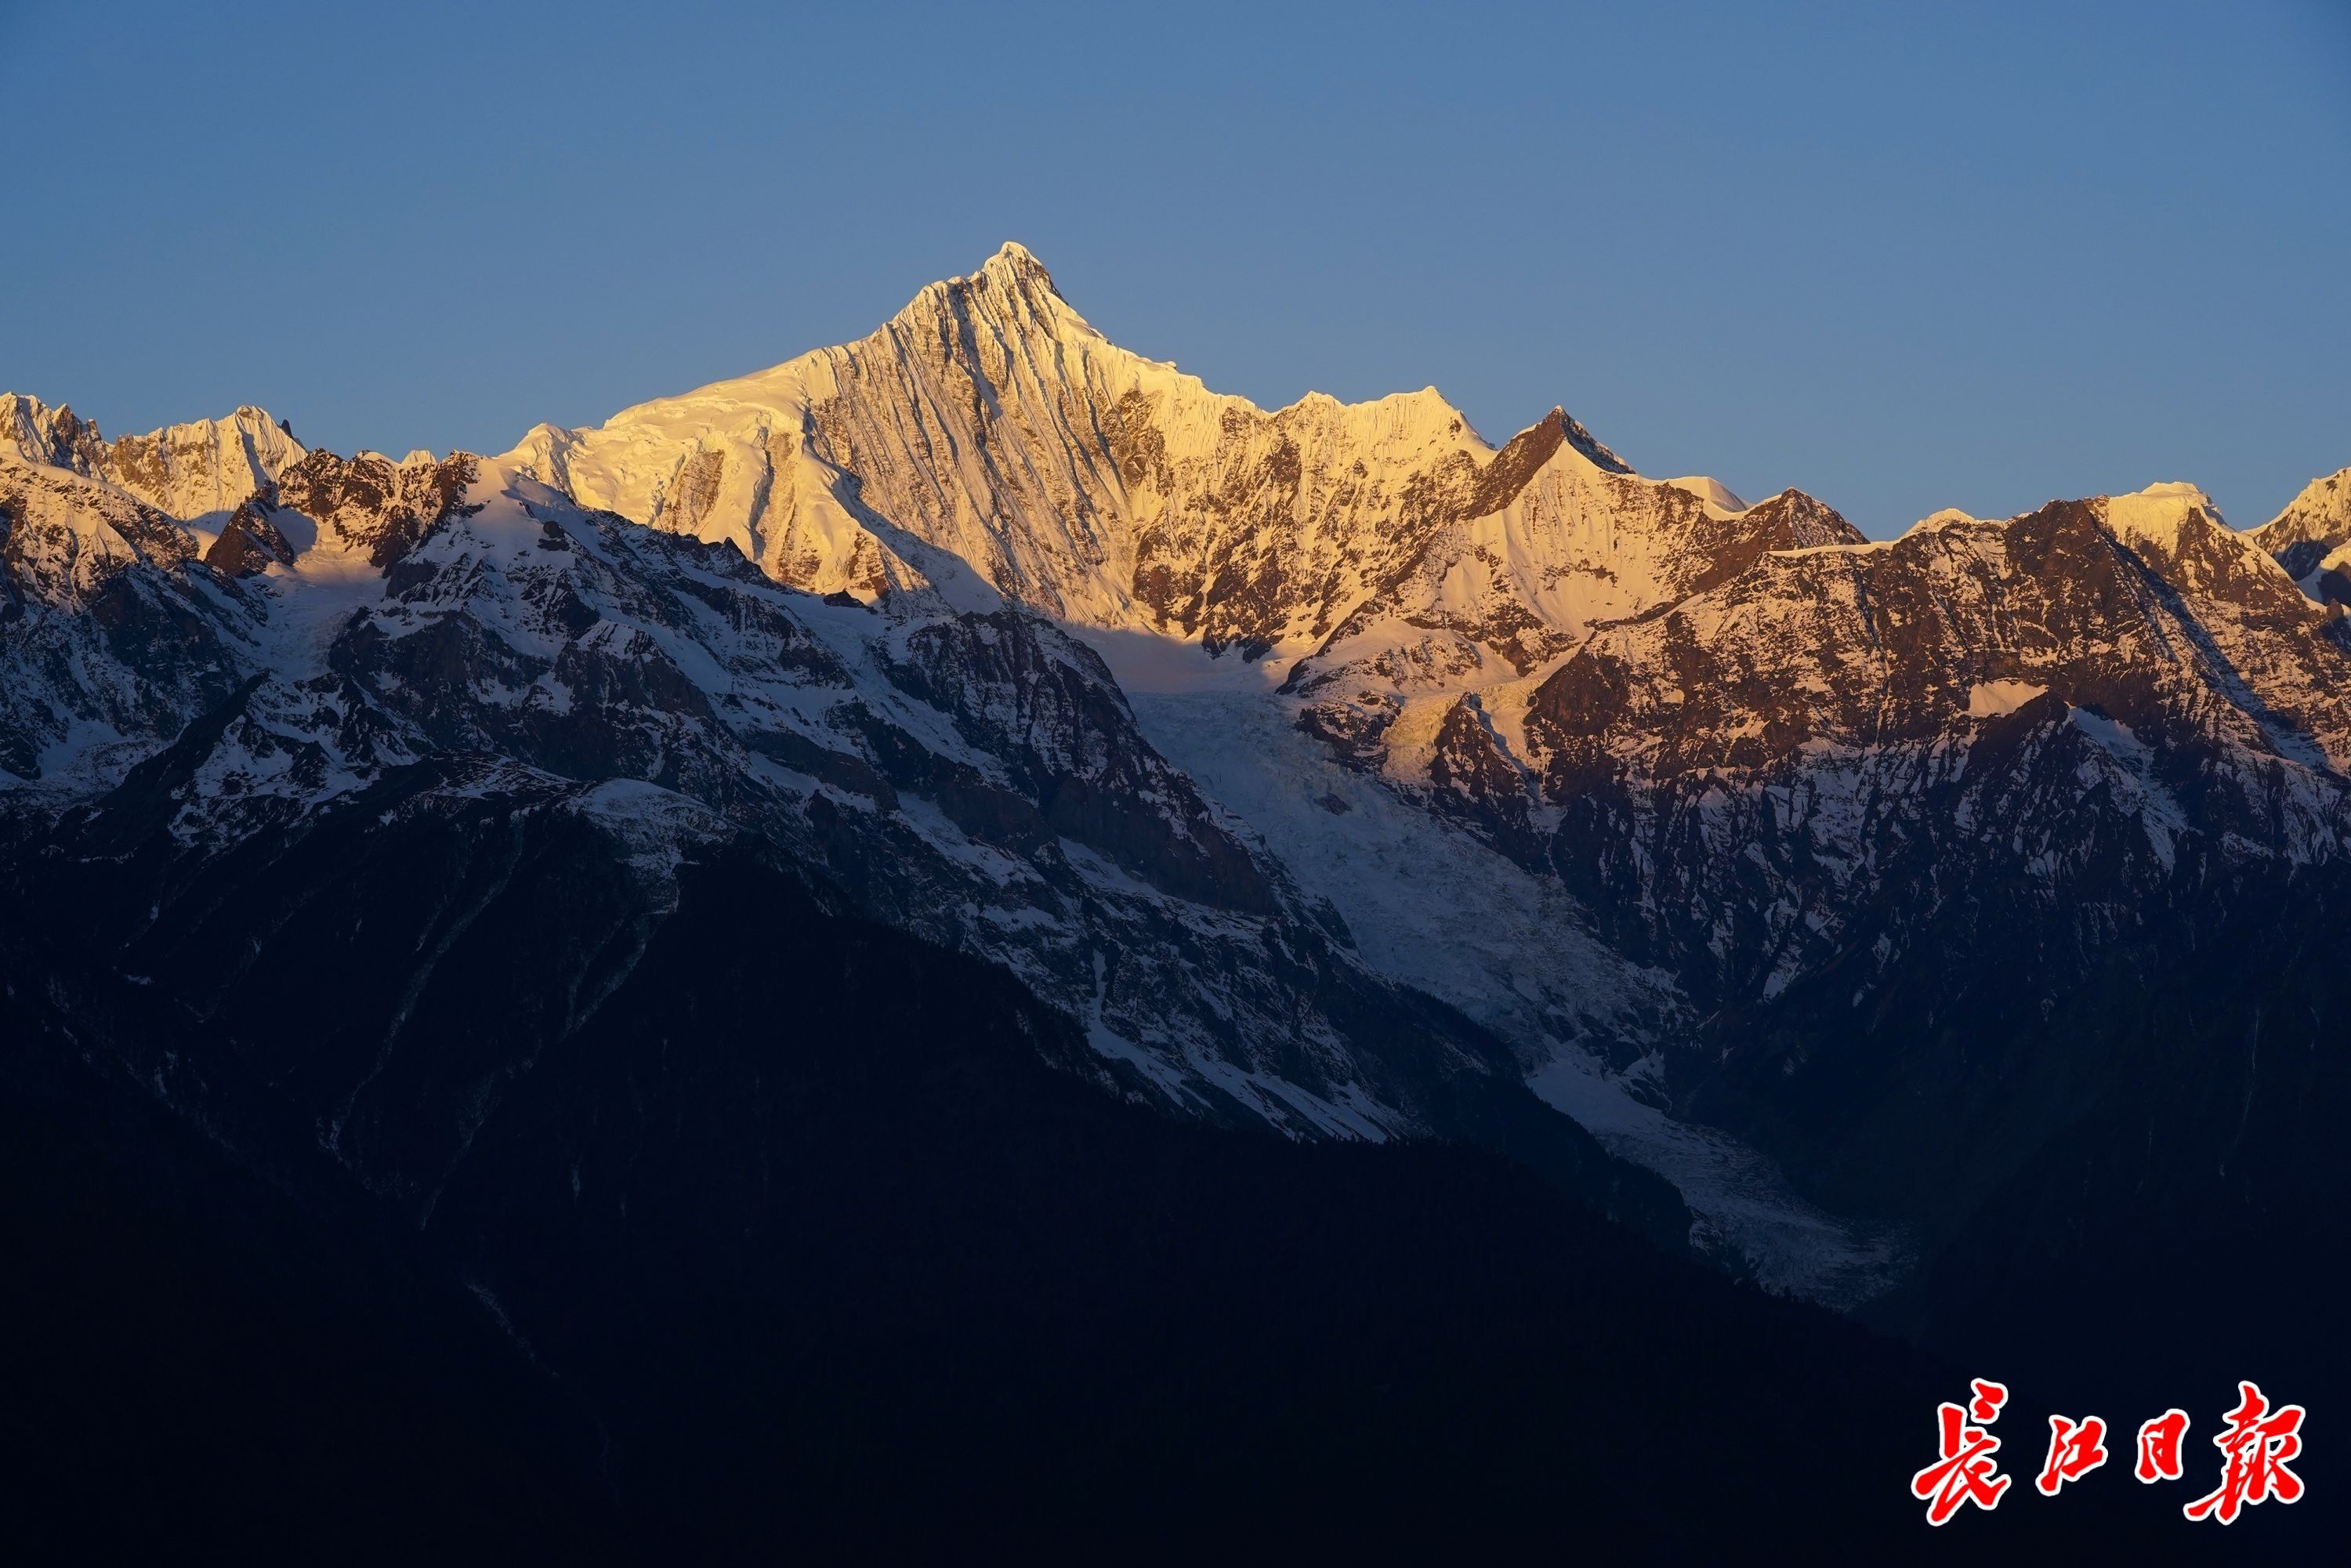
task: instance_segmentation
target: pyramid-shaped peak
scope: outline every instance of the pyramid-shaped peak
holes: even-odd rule
[[[1006,242],[972,273],[942,278],[924,287],[893,319],[893,324],[928,331],[943,318],[967,308],[963,302],[995,298],[1001,306],[982,308],[1009,308],[1009,320],[1024,321],[1029,329],[1040,327],[1057,335],[1072,323],[1082,326],[1044,267],[1029,250],[1016,242]]]
[[[974,277],[994,277],[1015,283],[1040,282],[1048,289],[1055,288],[1050,273],[1034,254],[1019,242],[1008,240],[984,263]]]

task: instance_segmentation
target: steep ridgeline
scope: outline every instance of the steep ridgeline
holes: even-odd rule
[[[1205,1121],[1351,1138],[1437,1133],[1512,1149],[1580,1193],[1677,1243],[1688,1222],[1665,1184],[1617,1164],[1527,1092],[1503,1043],[1431,1000],[1397,990],[1353,956],[1345,931],[1148,744],[1100,659],[1045,622],[1008,610],[961,614],[904,600],[888,613],[777,585],[734,549],[596,513],[495,461],[304,455],[233,511],[210,541],[103,479],[0,452],[0,549],[10,608],[0,634],[10,676],[0,752],[16,787],[0,793],[19,843],[78,864],[147,868],[89,936],[103,948],[158,921],[194,918],[174,900],[243,866],[285,858],[359,811],[388,821],[478,814],[482,800],[590,822],[657,883],[694,848],[747,835],[871,918],[1000,964],[1078,1026],[1092,1052],[1061,1063],[1114,1093]],[[325,1147],[399,1075],[377,1070],[319,1093],[311,1107]],[[623,930],[568,976],[540,977],[582,1010],[634,960]],[[431,890],[453,932],[476,916],[504,874],[494,855]],[[441,1128],[453,1150],[498,1100],[494,1082]],[[384,957],[421,986],[435,962],[431,946]],[[395,1033],[359,1051],[380,1068],[402,1049]]]
[[[1446,567],[1428,552],[1486,549],[1489,533],[1450,531],[1502,509],[1555,458],[1560,468],[1625,476],[1625,465],[1561,413],[1497,455],[1433,389],[1350,406],[1317,393],[1271,413],[1109,343],[1068,305],[1034,256],[1008,245],[974,275],[930,286],[872,338],[800,357],[766,372],[625,411],[598,429],[537,428],[505,460],[582,500],[673,531],[734,542],[781,582],[868,598],[893,589],[932,587],[965,609],[1003,599],[1082,626],[1149,632],[1244,653],[1294,657],[1322,643],[1374,595],[1400,593]],[[1573,552],[1521,563],[1563,609],[1621,601],[1576,581]],[[1677,490],[1694,517],[1708,503]]]
[[[1860,539],[1834,513],[1794,491],[1750,510],[1711,479],[1645,480],[1560,409],[1495,452],[1433,388],[1350,406],[1317,393],[1271,413],[1109,343],[1069,306],[1033,256],[1008,245],[975,274],[930,286],[875,335],[744,378],[627,410],[593,430],[539,426],[503,460],[590,505],[706,540],[730,539],[778,580],[820,591],[935,591],[964,609],[1010,601],[1085,628],[1149,632],[1290,667],[1311,653],[1319,676],[1358,664],[1396,689],[1522,675],[1578,641],[1590,625],[1698,591],[1770,549]]]

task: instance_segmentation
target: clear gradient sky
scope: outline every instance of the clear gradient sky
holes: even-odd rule
[[[1795,484],[1882,537],[1946,505],[1988,515],[2177,477],[2202,483],[2239,525],[2264,520],[2311,476],[2351,463],[2351,0],[1977,4],[1093,6],[697,4],[321,5],[0,0],[8,196],[0,219],[0,387],[67,402],[119,433],[259,402],[333,448],[504,450],[541,418],[571,424],[869,331],[928,279],[971,269],[1007,237],[1035,250],[1074,305],[1113,339],[1271,406],[1315,388],[1352,400],[1435,382],[1497,442],[1562,402],[1646,474],[1710,473],[1751,498]]]

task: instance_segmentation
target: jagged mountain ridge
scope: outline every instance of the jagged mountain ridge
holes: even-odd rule
[[[624,412],[599,431],[534,430],[509,458],[573,495],[663,528],[734,540],[778,580],[822,591],[934,586],[967,608],[1006,598],[1087,624],[1174,624],[1222,643],[1265,637],[1321,609],[1309,597],[1341,598],[1380,571],[1383,524],[1447,486],[1466,484],[1485,445],[1432,391],[1353,408],[1315,398],[1271,414],[1108,343],[1069,307],[1029,253],[1008,245],[975,275],[931,286],[867,340],[804,356],[767,372]],[[1259,551],[1295,559],[1315,582],[1280,605],[1227,603],[1259,562],[1233,558],[1237,534]],[[1236,517],[1241,526],[1207,538],[1202,513]],[[1301,502],[1276,538],[1276,495]]]
[[[490,469],[509,505],[537,477],[668,532],[733,548],[775,581],[839,594],[810,625],[857,624],[862,674],[989,736],[979,768],[1024,816],[1054,791],[1067,758],[1025,747],[1039,674],[1072,670],[1081,709],[1117,691],[1068,641],[1040,643],[1015,608],[1054,616],[1119,664],[1124,636],[1192,652],[1205,670],[1262,668],[1287,689],[1252,695],[1450,833],[1567,889],[1564,925],[1520,925],[1501,953],[1471,956],[1458,925],[1425,933],[1465,962],[1410,965],[1416,978],[1504,1033],[1523,1071],[1589,1054],[1619,1092],[1779,1139],[1729,1103],[1709,1061],[1827,976],[1917,942],[1839,911],[1839,900],[1894,898],[1916,885],[1876,873],[1814,883],[1837,863],[1873,867],[1876,835],[1943,811],[2006,827],[2019,798],[1982,768],[2000,721],[2061,688],[2071,723],[2025,747],[2060,834],[2067,790],[2091,792],[2101,831],[2166,874],[2165,843],[2206,827],[2298,863],[2338,855],[2341,712],[2326,680],[2327,622],[2260,547],[2265,531],[2304,549],[2326,534],[2322,507],[2241,536],[2167,489],[2075,508],[2068,544],[2022,571],[2001,563],[2040,524],[1938,517],[1896,546],[1870,545],[1823,504],[1792,490],[1750,508],[1708,480],[1644,480],[1560,410],[1495,451],[1432,392],[1348,407],[1317,396],[1270,413],[1106,343],[1066,305],[1036,259],[1009,246],[973,276],[931,287],[872,339],[569,432],[542,426]],[[546,636],[545,614],[411,590],[401,552],[439,525],[438,465],[309,455],[281,465],[203,549],[208,570],[259,591],[309,554],[362,596],[378,572],[403,604],[364,654],[512,679],[413,746],[519,752],[560,774],[651,776],[741,811],[744,756],[705,756],[690,737],[708,721],[631,692],[584,750],[548,649],[525,659],[440,644],[446,622],[516,639]],[[1263,1063],[1237,1041],[1259,1029],[1196,971],[1144,1003],[1089,979],[1091,940],[1003,943],[925,897],[872,893],[885,918],[1006,960],[1073,1016],[1102,1019],[1097,1046],[1141,1074],[1198,1061]],[[909,752],[796,716],[746,750],[751,768],[813,768],[811,800],[944,798],[935,763],[896,779]],[[1391,956],[1402,942],[1388,906],[1419,901],[1409,863],[1387,878],[1321,877],[1274,897],[1297,932],[1384,924]],[[1879,594],[1943,596],[1956,584],[1981,603],[1947,625],[1891,707],[1873,621]],[[1277,1122],[1347,1128],[1329,1036],[1243,1094]],[[2046,919],[2069,889],[1991,829],[1948,845],[1944,881],[2027,874]],[[2152,715],[2222,783],[2187,812],[2131,746]],[[1317,852],[1292,830],[1274,854],[1247,823],[1228,820],[1214,861],[1274,887]],[[1186,776],[1231,775],[1216,725],[1150,727]],[[2120,656],[2057,668],[2031,635],[2043,591],[2077,621],[2066,636]],[[385,666],[364,710],[431,717],[401,668]],[[1198,1025],[1172,1052],[1148,1017],[1170,998]],[[836,871],[908,853],[870,839],[829,853]],[[1820,1191],[1844,1190],[1811,1145],[1780,1140]],[[1425,835],[1407,857],[1459,867],[1467,852]],[[604,650],[568,644],[553,657],[601,671]],[[1150,874],[1186,876],[1155,851]]]
[[[822,591],[931,588],[965,608],[1005,599],[1080,625],[1165,632],[1257,657],[1279,650],[1292,658],[1329,638],[1367,599],[1416,572],[1442,570],[1426,552],[1447,527],[1499,512],[1551,462],[1655,488],[1561,412],[1497,454],[1432,387],[1351,406],[1317,393],[1272,413],[1112,344],[1072,309],[1029,252],[1008,244],[974,274],[930,286],[872,338],[803,356],[768,371],[627,410],[595,430],[538,426],[505,459],[590,504],[700,538],[731,539],[778,580]],[[1705,481],[1680,481],[1702,507],[1729,495]]]
[[[202,532],[305,455],[306,449],[285,425],[256,406],[241,406],[226,418],[171,426],[143,434],[107,440],[94,423],[79,418],[68,407],[50,408],[34,397],[0,392],[0,436],[26,462],[61,467],[103,481]]]
[[[1315,392],[1273,413],[1109,343],[1071,307],[1030,252],[1008,244],[975,273],[930,286],[872,337],[680,396],[636,406],[590,430],[537,426],[505,460],[582,500],[670,530],[733,540],[777,580],[825,591],[996,595],[1082,628],[1155,632],[1276,664],[1295,691],[1353,687],[1359,675],[1399,696],[1510,684],[1557,660],[1595,628],[1706,591],[1775,551],[1869,542],[1827,506],[1793,489],[1750,508],[1709,479],[1645,480],[1560,409],[1494,450],[1432,388],[1350,406]],[[2351,533],[2351,486],[2323,479],[2255,538],[2273,555]]]
[[[817,465],[880,573],[835,599],[781,583],[767,539],[632,524],[497,460],[288,455],[224,515],[218,489],[141,501],[73,440],[0,455],[0,652],[7,661],[0,876],[89,994],[203,1024],[69,1046],[218,1140],[259,1124],[292,1137],[423,1231],[452,1191],[498,1218],[501,1111],[549,1090],[538,1060],[586,1040],[612,1053],[573,1112],[593,1134],[527,1145],[542,1206],[475,1260],[494,1280],[589,1190],[626,1160],[636,1044],[665,1025],[657,994],[619,1030],[601,1013],[684,901],[680,882],[739,861],[832,921],[852,911],[989,959],[1060,1016],[1029,1041],[1068,1074],[1165,1111],[1320,1136],[1438,1133],[1515,1153],[1605,1209],[1668,1239],[1689,1217],[1577,1141],[1536,1130],[1516,1078],[1591,1051],[1628,1101],[1733,1130],[1771,1152],[1822,1201],[1913,1230],[1923,1254],[1886,1318],[1971,1356],[1992,1322],[2024,1366],[2051,1299],[2118,1345],[2228,1310],[2228,1283],[2262,1271],[2262,1354],[2317,1343],[2335,1301],[2299,1262],[2337,1255],[2346,1076],[2328,1026],[2351,998],[2323,943],[2351,903],[2345,868],[2340,631],[2311,574],[2272,558],[2330,538],[2315,510],[2273,538],[2234,533],[2179,486],[1990,521],[1947,514],[1877,546],[1794,491],[1750,508],[1699,481],[1643,481],[1559,413],[1496,452],[1420,445],[1346,504],[1283,512],[1285,411],[1236,425],[1238,489],[1181,492],[1169,613],[1117,575],[1126,512],[1058,535],[1008,509],[935,514],[979,530],[952,549],[875,506],[888,484]],[[1162,632],[1205,668],[1289,676],[1212,695],[1321,748],[1308,810],[1354,822],[1393,801],[1394,861],[1328,879],[1311,833],[1220,812],[1217,788],[1262,727],[1157,724],[1075,632]],[[1385,952],[1420,942],[1416,983],[1474,1015],[1484,987],[1499,1039],[1382,979],[1405,970],[1349,949],[1364,905],[1384,905]],[[1015,448],[1036,426],[992,415],[967,427],[998,500],[1056,466]],[[1549,893],[1532,919],[1475,918],[1504,867]],[[945,417],[833,408],[831,431],[946,432]],[[706,1151],[755,1218],[770,1172],[726,1143]],[[735,1018],[774,1008],[751,952],[716,990]],[[1455,886],[1447,927],[1420,920],[1436,880]],[[472,1011],[486,991],[517,1009],[510,1032]],[[810,1060],[852,1059],[855,1013]],[[757,1100],[757,1072],[717,1083],[719,1101]],[[660,1075],[696,1071],[663,1040]],[[1213,444],[1184,473],[1228,472]],[[287,1018],[288,977],[319,1006]]]

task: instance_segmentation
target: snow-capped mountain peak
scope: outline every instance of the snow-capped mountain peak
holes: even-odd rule
[[[64,404],[52,409],[34,396],[0,392],[0,441],[26,462],[62,467],[99,480],[208,534],[230,512],[307,454],[287,425],[256,405],[242,405],[228,416],[168,426],[142,434],[106,440],[95,423],[80,418]]]
[[[869,339],[802,355],[767,371],[623,411],[598,429],[536,428],[507,459],[590,505],[708,540],[729,540],[780,582],[869,600],[892,592],[928,593],[968,611],[1010,602],[1111,637],[1105,656],[1158,659],[1150,643],[1188,644],[1297,674],[1374,622],[1412,618],[1437,600],[1456,622],[1478,599],[1491,653],[1520,674],[1599,618],[1634,612],[1718,557],[1729,539],[1679,538],[1748,514],[1739,497],[1710,479],[1646,480],[1561,408],[1496,451],[1434,386],[1352,404],[1316,392],[1272,411],[1109,342],[1067,301],[1032,253],[1008,244],[971,274],[929,285]],[[1776,542],[1805,545],[1849,537],[1841,521]]]
[[[86,473],[102,451],[103,444],[95,426],[79,419],[68,405],[50,407],[37,398],[14,392],[0,393],[0,436],[24,461],[68,468]]]
[[[1106,340],[1064,299],[1028,251],[1008,246],[971,275],[930,285],[868,339],[802,355],[768,371],[624,411],[596,430],[535,429],[508,456],[517,466],[587,502],[664,528],[733,542],[778,580],[823,592],[935,591],[969,609],[1008,601],[1073,622],[1261,648],[1317,640],[1364,595],[1493,454],[1434,388],[1351,405],[1312,396],[1271,413]]]
[[[2098,505],[2109,527],[2124,538],[2177,549],[2189,531],[2209,526],[2225,528],[2226,524],[2208,494],[2191,483],[2175,481],[2154,484],[2137,492],[2105,497]]]
[[[1710,478],[1646,478],[1559,407],[1496,448],[1433,387],[1353,404],[1316,392],[1270,411],[1106,340],[1024,248],[1007,246],[970,274],[928,286],[870,336],[572,429],[542,425],[500,459],[305,453],[257,410],[150,438],[168,452],[222,452],[218,527],[77,417],[18,398],[0,405],[12,624],[0,765],[57,793],[92,785],[239,703],[195,789],[223,835],[257,810],[305,810],[424,757],[488,758],[499,776],[640,781],[827,865],[883,919],[1003,962],[1077,1021],[1122,1092],[1293,1128],[1371,1135],[1447,1124],[1426,1060],[1388,1058],[1358,1004],[1374,972],[1429,988],[1508,1042],[1463,1046],[1484,1073],[1529,1070],[1667,1168],[1741,1252],[1797,1210],[1758,1206],[1747,1155],[1712,1170],[1655,1111],[1700,1093],[1692,1041],[1754,1066],[1757,1103],[1807,1082],[1805,1060],[1739,1019],[1799,1018],[1786,1036],[1902,1053],[1973,997],[1960,965],[1910,998],[1884,988],[1891,954],[2064,952],[2080,934],[2209,906],[2220,880],[2351,859],[2351,655],[2339,616],[2351,472],[2317,484],[2269,528],[2236,534],[2196,487],[2174,483],[1988,521],[1949,511],[1876,544],[1798,489],[1749,504]],[[1805,1290],[1866,1291],[1890,1256],[1806,1219],[1808,1260],[1776,1276]],[[1920,886],[2008,912],[1955,935],[1905,902]],[[1891,1101],[1875,1110],[1889,1145],[1941,1136]],[[1729,1120],[1775,1136],[1787,1122],[1733,1109]],[[119,647],[118,622],[147,627],[134,657]]]
[[[2248,533],[2312,594],[2335,603],[2351,600],[2351,468],[2314,479],[2276,517]]]

